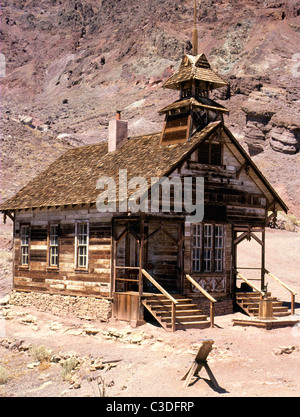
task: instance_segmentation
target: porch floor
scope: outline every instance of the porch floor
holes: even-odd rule
[[[300,318],[295,318],[291,316],[289,317],[275,317],[269,318],[249,317],[233,319],[232,320],[233,324],[235,325],[248,326],[252,326],[264,328],[267,330],[271,330],[270,329],[296,325],[300,320]]]

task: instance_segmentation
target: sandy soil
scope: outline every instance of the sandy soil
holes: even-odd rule
[[[101,323],[54,316],[46,313],[14,307],[2,310],[7,319],[0,316],[0,367],[5,368],[7,372],[6,384],[0,384],[0,396],[42,397],[58,397],[99,396],[104,383],[106,396],[111,397],[250,397],[298,397],[300,393],[300,327],[296,326],[270,330],[248,327],[233,326],[232,319],[241,316],[241,313],[215,317],[215,329],[178,331],[173,334],[166,332],[153,322],[135,329],[124,323]],[[267,230],[267,267],[300,294],[299,270],[300,234],[275,230]],[[199,377],[187,388],[183,390],[181,378],[189,367],[203,339],[213,339],[214,343],[208,362],[220,386],[220,390],[215,390],[203,368]],[[31,346],[43,345],[52,350],[52,361],[39,363],[34,358],[31,350],[26,350]],[[61,364],[72,355],[78,358],[80,365],[73,373],[70,381],[63,380]],[[256,258],[252,240],[249,245],[241,246],[239,257],[240,263],[250,267]],[[273,293],[283,301],[290,302],[289,293],[277,286]],[[300,316],[300,304],[296,302],[296,314]],[[103,365],[98,369],[92,366],[97,362]]]

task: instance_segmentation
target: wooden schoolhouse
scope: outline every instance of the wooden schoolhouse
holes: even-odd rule
[[[237,140],[226,126],[227,109],[210,98],[211,90],[227,87],[227,82],[212,69],[205,55],[197,51],[197,32],[195,28],[193,36],[193,52],[184,56],[178,70],[164,83],[163,88],[178,90],[178,100],[159,110],[164,117],[163,132],[128,138],[127,121],[121,120],[120,113],[109,124],[108,142],[79,147],[68,151],[0,207],[1,212],[13,220],[14,252],[13,277],[13,289],[21,293],[37,293],[85,298],[87,303],[93,299],[109,301],[112,316],[135,325],[142,323],[149,317],[153,317],[167,330],[207,327],[213,325],[214,315],[231,313],[238,304],[250,315],[257,314],[257,296],[267,295],[264,276],[270,272],[265,269],[265,228],[278,210],[287,212],[286,205]],[[149,185],[144,197],[151,197],[151,179],[179,179],[183,185],[185,178],[204,178],[204,216],[201,222],[193,222],[185,209],[175,211],[175,187],[170,186],[170,207],[167,211],[162,205],[162,194],[159,194],[158,210],[131,211],[127,202],[129,196],[120,196],[119,171],[126,172],[126,184],[136,177],[142,177]],[[254,285],[236,265],[237,247],[245,239],[254,239],[261,248],[260,266],[257,270],[259,282]],[[98,211],[97,200],[101,191],[97,186],[99,178],[110,177],[116,185],[116,198],[114,210]],[[274,314],[288,314],[287,309],[273,298]],[[195,202],[195,187],[192,187],[192,197]]]

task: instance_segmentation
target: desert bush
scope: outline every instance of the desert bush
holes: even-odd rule
[[[291,214],[288,214],[287,216],[288,220],[290,220],[294,225],[299,226],[300,226],[300,222],[295,215]]]
[[[40,346],[32,346],[30,349],[30,355],[33,356],[34,359],[39,361],[42,362],[49,362],[52,355],[52,350],[42,345]]]
[[[62,363],[62,376],[63,380],[67,381],[71,379],[73,369],[74,371],[77,366],[78,366],[79,362],[77,358],[75,357],[71,357],[67,359]]]
[[[5,384],[7,383],[9,378],[9,374],[7,370],[2,366],[0,364],[0,384]]]

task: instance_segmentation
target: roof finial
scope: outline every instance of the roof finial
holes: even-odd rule
[[[198,55],[198,33],[196,24],[197,8],[197,0],[195,0],[194,7],[194,21],[193,38],[193,47],[192,51],[194,56]]]

